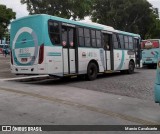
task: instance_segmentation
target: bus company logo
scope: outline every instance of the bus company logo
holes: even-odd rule
[[[156,51],[152,51],[151,54],[155,57],[153,58],[158,58],[158,54],[160,54]]]
[[[25,44],[27,39],[22,39],[22,42],[20,43]]]
[[[119,58],[119,53],[117,53],[117,58]]]
[[[8,132],[12,131],[11,128],[11,126],[2,126],[2,131],[4,132]]]
[[[82,57],[86,57],[86,53],[84,52],[82,52]]]
[[[91,52],[90,51],[87,55],[89,56],[86,57],[93,57],[94,54]]]
[[[36,32],[32,29],[28,27],[23,27],[19,29],[16,34],[13,40],[12,49],[14,50],[13,53],[14,57],[15,57],[14,59],[18,57],[19,56],[18,53],[15,52],[19,49],[17,46],[17,41],[20,39],[18,38],[22,39],[21,42],[22,44],[25,43],[26,43],[27,39],[25,38],[23,39],[20,37],[25,33],[26,33],[30,34],[33,39],[34,43],[33,44],[34,47],[33,56],[37,57],[38,55],[38,38]],[[23,63],[19,60],[22,60],[19,58],[16,60],[14,60],[15,64],[20,65],[33,65],[35,61],[35,60],[30,59],[27,63],[25,63],[27,62]],[[24,49],[19,50],[20,54],[22,54],[22,57],[24,52],[25,54],[28,53],[28,50],[26,49],[23,50]]]

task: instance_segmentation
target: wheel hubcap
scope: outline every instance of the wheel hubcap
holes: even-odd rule
[[[130,70],[133,71],[134,69],[133,65],[131,63],[130,65]]]
[[[94,69],[92,67],[90,70],[90,75],[93,75],[94,73]]]

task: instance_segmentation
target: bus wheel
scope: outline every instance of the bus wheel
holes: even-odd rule
[[[91,80],[95,80],[97,77],[98,69],[96,64],[92,62],[90,63],[89,64],[87,70],[87,79],[91,81]]]
[[[130,61],[129,64],[128,74],[130,74],[134,73],[135,65],[133,61]]]

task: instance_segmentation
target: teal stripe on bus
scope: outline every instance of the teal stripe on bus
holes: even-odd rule
[[[50,52],[46,55],[49,56],[61,56],[61,53],[57,52]]]
[[[123,64],[124,64],[125,56],[125,52],[126,51],[122,50],[122,56],[121,61],[117,69],[118,70],[122,70]]]
[[[29,53],[25,53],[27,54],[20,54],[17,56],[23,58],[27,57],[31,57],[31,54]]]

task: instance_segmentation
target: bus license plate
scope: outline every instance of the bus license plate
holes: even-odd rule
[[[21,58],[21,62],[27,62],[27,58]]]
[[[153,59],[147,58],[146,61],[151,61]]]

